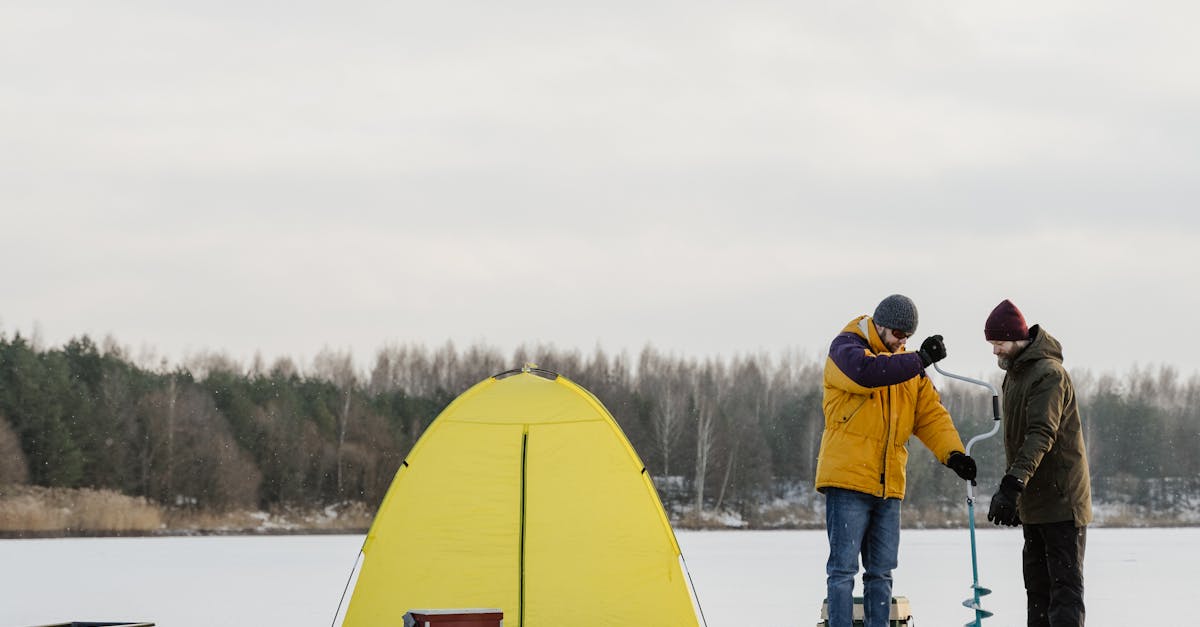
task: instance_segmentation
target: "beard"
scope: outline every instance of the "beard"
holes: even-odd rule
[[[1011,357],[1005,356],[997,356],[997,363],[999,368],[1006,371],[1008,370],[1012,362]]]

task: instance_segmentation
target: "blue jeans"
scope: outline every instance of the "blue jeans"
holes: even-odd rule
[[[826,569],[827,575],[828,623],[830,627],[851,627],[853,623],[852,615],[854,579],[859,569],[859,556],[862,555],[865,627],[887,627],[892,595],[892,571],[898,564],[901,501],[897,499],[886,499],[855,491],[836,488],[826,488],[826,524],[830,551]]]

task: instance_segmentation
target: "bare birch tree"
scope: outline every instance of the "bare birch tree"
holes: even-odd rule
[[[342,460],[348,426],[351,418],[352,398],[358,382],[358,376],[353,363],[352,353],[348,351],[336,351],[326,348],[314,358],[314,372],[333,383],[339,390],[340,398],[339,406],[336,416],[337,420],[335,458],[336,490],[339,496],[343,495],[343,467]]]
[[[666,358],[651,347],[646,347],[639,356],[638,375],[638,384],[641,394],[651,402],[650,422],[656,453],[662,465],[661,476],[668,478],[671,474],[671,456],[685,430],[692,393],[692,383],[683,365],[679,361]]]
[[[704,499],[708,468],[715,441],[717,425],[728,384],[723,361],[708,359],[696,374],[695,379],[696,413],[696,457],[694,483],[696,511],[701,515],[704,510]]]
[[[722,478],[715,504],[716,509],[722,508],[730,484],[741,461],[739,455],[744,448],[749,448],[751,457],[760,450],[761,423],[770,401],[770,388],[757,359],[751,358],[735,359],[731,370],[733,379],[728,383],[730,389],[727,432],[728,445]]]

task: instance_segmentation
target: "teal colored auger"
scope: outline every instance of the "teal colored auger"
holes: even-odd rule
[[[980,599],[992,591],[979,585],[978,564],[975,534],[975,517],[974,513],[975,491],[976,481],[968,481],[967,491],[968,521],[969,525],[973,581],[972,588],[974,596],[963,601],[962,605],[975,612],[975,617],[973,621],[965,623],[965,627],[982,627],[982,620],[994,614],[981,608]],[[986,387],[992,392],[992,406],[994,419],[992,429],[985,433],[977,435],[968,441],[965,453],[969,456],[974,445],[978,442],[993,436],[999,431],[1000,425],[999,392],[993,385],[983,381],[949,373],[934,364],[936,370],[943,375],[951,378]]]

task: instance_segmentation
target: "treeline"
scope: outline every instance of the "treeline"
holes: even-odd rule
[[[417,344],[380,349],[369,369],[361,372],[349,352],[325,351],[303,368],[288,359],[245,367],[219,355],[206,355],[174,368],[139,366],[110,340],[102,349],[86,336],[45,350],[21,336],[0,336],[0,483],[111,489],[171,506],[220,510],[325,505],[357,500],[376,507],[409,448],[434,418],[456,395],[488,376],[529,362],[559,372],[591,390],[611,411],[658,482],[665,501],[676,511],[735,511],[751,524],[760,524],[764,504],[810,496],[822,425],[821,359],[792,353],[700,360],[665,354],[649,346],[633,357],[598,350],[589,355],[548,347],[520,348],[510,358],[482,345],[460,350],[450,344],[431,350]],[[1077,372],[1097,499],[1147,508],[1184,507],[1200,488],[1200,377],[1181,378],[1174,369],[1135,369],[1123,376]],[[908,469],[909,502],[916,506],[960,503],[963,485],[915,441]],[[947,382],[942,395],[965,439],[990,428],[990,398],[980,387]],[[996,484],[1004,466],[998,437],[977,448],[983,491]]]

